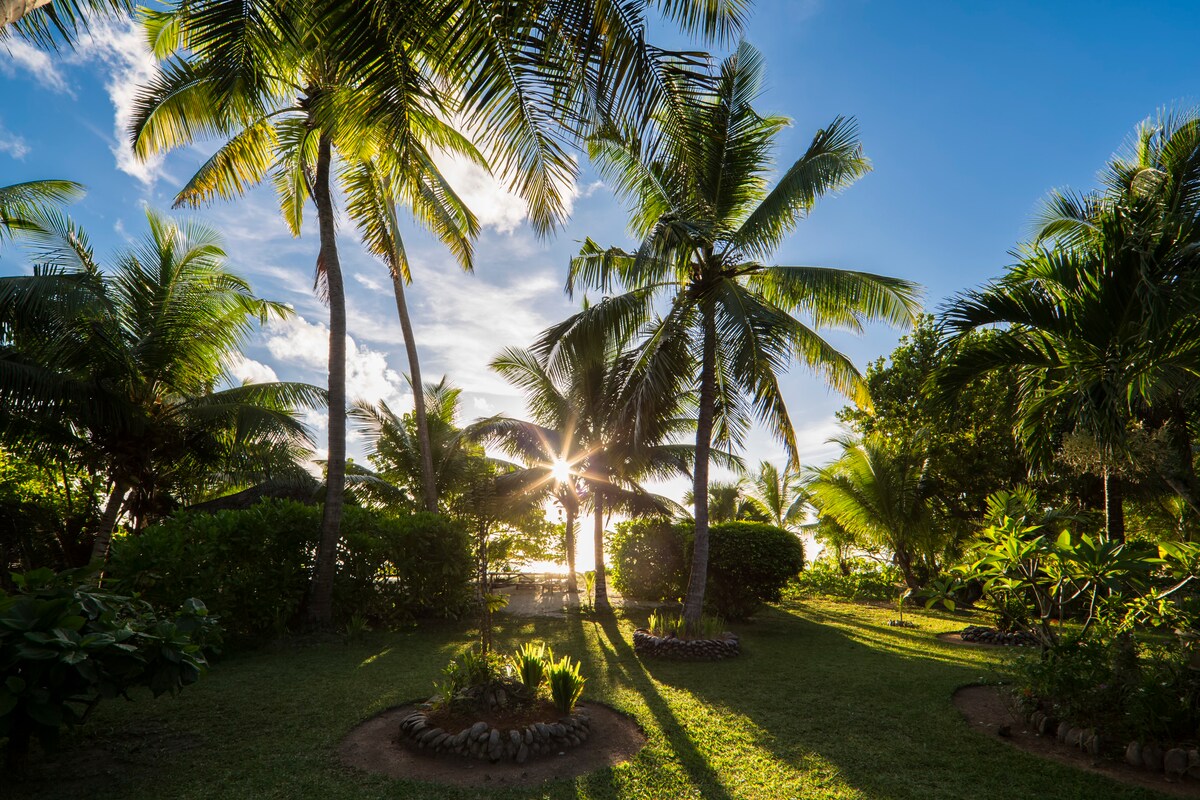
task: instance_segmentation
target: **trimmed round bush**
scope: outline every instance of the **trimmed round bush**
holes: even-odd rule
[[[659,601],[678,601],[685,592],[689,573],[692,526],[660,518],[642,518],[619,523],[607,541],[610,575],[613,585],[622,596]]]
[[[706,603],[716,615],[728,619],[743,619],[750,616],[765,603],[779,601],[783,587],[802,571],[805,561],[803,545],[799,538],[790,532],[768,524],[752,522],[736,522],[710,526],[709,562]]]
[[[754,522],[736,522],[710,526],[709,561],[705,606],[709,612],[726,619],[745,619],[767,602],[778,602],[784,587],[802,571],[805,562],[803,544],[793,533],[767,524]],[[614,586],[622,595],[655,601],[677,601],[686,593],[691,561],[694,527],[692,523],[675,523],[661,519],[642,519],[619,524],[610,539],[608,548]]]
[[[226,510],[213,513],[180,513],[134,536],[121,537],[113,543],[107,576],[123,591],[138,592],[153,604],[173,608],[191,596],[201,598],[234,640],[262,639],[282,634],[300,611],[308,586],[320,531],[322,508],[285,500],[268,500],[243,510]],[[424,513],[400,516],[349,506],[343,512],[338,572],[334,584],[334,613],[342,621],[356,615],[379,624],[392,625],[423,616],[458,616],[468,603],[472,564],[469,536],[461,525],[439,515]]]

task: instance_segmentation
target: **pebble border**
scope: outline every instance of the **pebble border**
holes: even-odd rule
[[[1200,781],[1200,748],[1187,749],[1175,747],[1165,749],[1157,743],[1132,741],[1125,747],[1124,762],[1133,767],[1164,774],[1168,782],[1177,782],[1186,777]],[[1060,742],[1079,749],[1098,760],[1103,747],[1112,743],[1093,728],[1079,728],[1065,721],[1060,721],[1040,710],[1036,710],[1025,716],[1027,720],[1038,733],[1044,736],[1053,736]]]
[[[537,722],[523,728],[503,731],[480,720],[468,728],[455,732],[449,732],[429,724],[427,711],[418,710],[402,719],[399,726],[399,739],[419,750],[427,750],[436,754],[454,754],[492,762],[512,761],[520,765],[532,757],[559,753],[582,744],[590,736],[590,718],[585,710],[577,708],[573,713],[552,723]]]
[[[1025,631],[1013,632],[1002,632],[996,629],[982,626],[968,626],[959,633],[961,639],[968,642],[996,645],[1026,647],[1037,647],[1039,643],[1037,638]]]
[[[633,649],[638,655],[669,659],[693,661],[712,661],[735,657],[740,654],[740,643],[737,634],[726,632],[716,639],[684,639],[671,636],[663,637],[655,636],[646,629],[636,629],[633,634]]]

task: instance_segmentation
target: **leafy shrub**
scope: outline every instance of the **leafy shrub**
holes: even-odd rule
[[[552,655],[543,642],[536,646],[531,643],[526,643],[511,657],[513,668],[527,692],[535,695],[545,679]]]
[[[160,616],[148,603],[93,588],[86,573],[77,571],[57,575],[45,569],[14,576],[15,593],[0,592],[0,674],[6,678],[0,686],[0,737],[6,737],[10,764],[20,765],[34,736],[53,744],[62,726],[81,723],[101,699],[122,696],[135,687],[147,687],[156,695],[175,692],[197,680],[207,665],[203,650],[219,643],[218,628],[201,602],[188,599],[178,613]]]
[[[705,614],[701,616],[699,628],[694,636],[688,637],[686,631],[686,626],[681,614],[673,614],[655,611],[651,613],[648,621],[647,630],[652,634],[659,637],[673,636],[680,638],[714,639],[725,630],[725,623],[719,618]]]
[[[735,522],[711,526],[710,531],[710,548],[706,603],[717,615],[729,619],[744,619],[759,609],[763,603],[780,601],[782,589],[804,568],[804,552],[802,543],[793,533],[767,524],[748,522]]]
[[[306,592],[321,524],[321,508],[283,500],[269,500],[244,510],[225,510],[214,514],[180,513],[138,535],[114,541],[108,574],[123,590],[139,592],[156,605],[176,606],[188,597],[201,597],[222,620],[232,635],[244,641],[281,635],[299,611]],[[335,613],[343,622],[358,614],[363,621],[389,625],[428,615],[458,616],[468,603],[472,563],[469,537],[461,526],[438,515],[423,513],[397,517],[356,507],[346,507],[343,517],[338,569],[334,589]]]
[[[845,598],[855,600],[888,601],[894,600],[896,595],[896,584],[902,581],[900,570],[894,566],[865,559],[851,559],[845,562],[846,572],[837,562],[822,558],[814,562],[793,581],[790,588],[794,592]]]
[[[664,518],[643,518],[619,523],[607,542],[609,558],[610,577],[615,588],[623,596],[659,601],[676,601],[684,594],[688,577],[691,530],[689,525],[675,523]]]
[[[564,715],[571,713],[582,692],[586,680],[581,673],[581,665],[565,656],[558,661],[552,664],[548,670],[547,677],[552,701],[556,708]]]

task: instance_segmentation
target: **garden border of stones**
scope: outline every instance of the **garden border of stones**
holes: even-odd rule
[[[1200,781],[1200,749],[1175,747],[1166,749],[1154,742],[1143,743],[1135,740],[1128,743],[1125,749],[1124,762],[1133,767],[1153,772],[1164,773],[1168,782],[1176,782],[1186,777]],[[1104,746],[1111,743],[1093,728],[1079,728],[1065,721],[1060,721],[1040,710],[1036,709],[1024,716],[1038,733],[1045,736],[1054,735],[1057,741],[1079,749],[1098,760]]]
[[[1036,638],[1026,631],[1009,632],[1003,632],[991,627],[971,625],[959,632],[960,638],[964,641],[980,644],[1003,646],[1030,647],[1039,646]]]
[[[590,717],[584,709],[576,708],[570,715],[562,717],[556,722],[536,722],[519,729],[514,728],[503,731],[481,720],[457,732],[450,732],[429,724],[428,711],[419,709],[402,719],[399,726],[399,739],[419,750],[426,750],[438,755],[458,755],[492,762],[509,761],[521,764],[533,757],[560,753],[580,745],[588,739],[590,734]]]
[[[636,654],[658,658],[692,661],[712,661],[735,657],[741,654],[739,637],[731,632],[723,632],[718,639],[684,639],[673,636],[659,637],[642,627],[633,632],[633,647]]]

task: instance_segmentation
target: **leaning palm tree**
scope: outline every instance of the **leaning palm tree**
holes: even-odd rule
[[[842,455],[831,465],[813,471],[807,489],[820,517],[854,536],[857,541],[872,547],[883,547],[890,551],[909,588],[918,590],[930,576],[928,566],[934,563],[941,543],[932,524],[932,509],[926,477],[929,456],[920,436],[905,442],[893,442],[878,434],[870,434],[859,440],[844,438],[835,440],[843,449]]]
[[[299,383],[248,384],[214,392],[213,387],[224,379],[224,366],[258,322],[289,313],[286,307],[256,298],[246,283],[226,270],[218,236],[211,230],[195,223],[181,226],[148,211],[150,233],[139,247],[123,254],[108,271],[102,271],[82,230],[58,215],[42,216],[30,237],[34,275],[0,279],[0,432],[7,446],[53,447],[70,463],[93,466],[108,477],[108,494],[94,538],[93,559],[104,559],[113,530],[124,511],[132,511],[138,528],[147,509],[178,488],[182,477],[191,482],[220,473],[230,482],[243,481],[283,462],[299,460],[308,443],[306,431],[293,412],[298,403],[316,407],[324,399],[320,390]]]
[[[631,230],[641,240],[636,250],[605,249],[588,239],[580,255],[572,261],[567,288],[591,287],[608,294],[621,287],[627,292],[597,304],[550,330],[544,343],[565,354],[605,326],[646,334],[632,371],[648,393],[677,380],[691,381],[698,400],[694,480],[696,536],[684,616],[692,626],[699,621],[704,597],[708,555],[708,462],[714,441],[738,443],[751,415],[765,423],[795,459],[795,437],[777,378],[794,357],[822,375],[833,387],[866,403],[864,384],[855,366],[816,332],[828,325],[858,330],[869,320],[912,325],[918,308],[916,285],[903,280],[828,268],[763,264],[823,195],[845,188],[868,170],[852,120],[839,118],[817,133],[808,149],[771,188],[766,180],[777,134],[789,123],[784,117],[762,117],[752,107],[762,84],[762,59],[756,50],[744,42],[709,83],[684,74],[670,87],[686,124],[653,126],[645,133],[611,128],[591,141],[590,150],[602,174],[631,206]],[[655,302],[666,297],[671,303],[662,317],[654,317]]]

